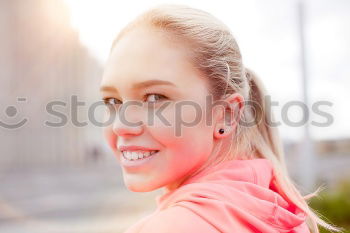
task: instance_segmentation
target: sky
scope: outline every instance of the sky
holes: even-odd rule
[[[264,0],[198,1],[192,0],[171,2],[167,1],[152,1],[130,0],[126,1],[104,0],[64,0],[70,9],[72,26],[79,31],[80,39],[102,63],[106,62],[111,44],[114,38],[123,27],[139,14],[151,7],[161,3],[173,3],[184,4],[208,11],[225,23],[231,30],[239,45],[245,66],[256,72],[263,82],[273,101],[278,101],[278,106],[272,109],[276,119],[283,124],[279,127],[282,136],[287,140],[299,140],[303,135],[303,128],[289,126],[282,121],[282,111],[288,102],[303,100],[299,35],[297,0]],[[334,120],[326,127],[310,126],[310,133],[313,139],[326,139],[350,137],[350,105],[348,101],[350,97],[349,89],[350,85],[350,13],[350,2],[346,0],[309,0],[303,2],[305,14],[304,26],[305,30],[305,47],[309,104],[313,104],[328,100],[329,104],[321,104],[320,111],[325,112]],[[285,111],[290,121],[301,122],[302,112],[300,107],[293,105]],[[315,113],[311,108],[309,122],[314,121],[323,123],[328,120],[322,115]]]

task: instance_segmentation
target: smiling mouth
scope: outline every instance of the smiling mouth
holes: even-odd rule
[[[122,151],[122,154],[125,159],[129,161],[133,161],[140,160],[147,158],[154,155],[155,154],[159,152],[159,150],[156,150],[152,151]]]

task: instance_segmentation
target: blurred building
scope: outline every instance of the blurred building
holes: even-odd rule
[[[61,0],[34,0],[30,1],[14,0],[1,0],[0,5],[0,101],[1,106],[0,119],[5,124],[16,124],[25,118],[29,119],[23,126],[16,129],[8,129],[0,126],[0,169],[52,166],[72,166],[84,164],[88,159],[89,153],[95,161],[101,154],[101,127],[95,127],[87,120],[88,109],[91,104],[99,100],[98,88],[102,70],[101,66],[80,42],[78,33],[70,27],[69,10]],[[72,96],[76,96],[77,100],[86,102],[84,106],[78,106],[76,114],[71,102]],[[60,113],[51,114],[45,109],[51,101],[58,101],[52,109]],[[88,126],[79,126],[71,122],[75,115],[79,116],[77,120],[87,122]],[[46,121],[57,123],[63,121],[60,127],[51,127],[44,125]],[[67,119],[65,124],[63,114]]]
[[[316,154],[316,166],[312,166],[314,167],[317,179],[316,184],[320,185],[324,184],[332,188],[337,186],[339,182],[348,181],[350,178],[350,172],[349,168],[350,160],[350,138],[340,138],[336,139],[333,139],[314,141],[313,144],[314,153]],[[288,167],[290,172],[294,179],[301,183],[301,179],[304,177],[298,177],[298,170],[300,161],[302,162],[298,156],[301,152],[301,147],[300,143],[294,142],[285,142],[284,149]]]

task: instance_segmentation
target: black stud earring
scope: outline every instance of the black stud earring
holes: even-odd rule
[[[223,134],[224,133],[224,129],[221,128],[219,131],[220,134]]]

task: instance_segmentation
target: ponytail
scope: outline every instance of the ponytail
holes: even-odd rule
[[[287,200],[293,203],[307,215],[307,223],[312,232],[318,233],[319,231],[317,225],[318,224],[329,230],[339,232],[341,231],[341,229],[327,223],[314,213],[315,212],[308,205],[306,201],[312,197],[316,196],[320,190],[319,187],[315,192],[305,196],[302,196],[300,192],[296,189],[296,186],[289,177],[284,159],[284,153],[282,147],[282,143],[277,129],[270,124],[274,121],[269,104],[266,100],[266,90],[259,78],[249,69],[245,68],[245,75],[250,88],[249,98],[253,105],[255,114],[255,126],[248,129],[249,133],[254,139],[250,140],[251,146],[257,157],[266,158],[273,164],[275,180],[272,181],[271,187]]]
[[[269,107],[270,107],[265,98],[266,96],[266,90],[262,83],[258,78],[254,72],[247,68],[245,68],[245,74],[249,84],[250,89],[249,96],[249,100],[252,102],[255,113],[255,122],[257,125],[259,131],[263,138],[265,142],[271,149],[271,150],[276,156],[279,160],[283,159],[281,141],[280,143],[278,132],[276,128],[270,127],[273,120],[274,122],[273,115],[270,111]]]

